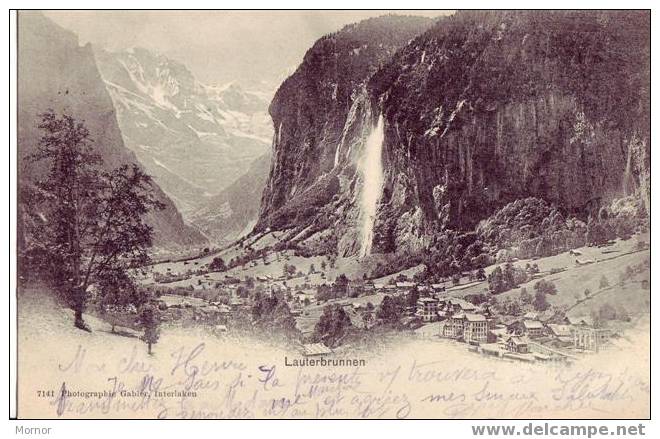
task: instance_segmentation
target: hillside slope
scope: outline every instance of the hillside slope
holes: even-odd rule
[[[137,159],[124,145],[117,122],[112,102],[98,71],[90,45],[79,46],[76,35],[58,26],[38,12],[22,11],[18,17],[19,32],[18,95],[18,137],[19,183],[28,184],[44,172],[45,167],[27,163],[25,158],[34,151],[41,135],[38,129],[39,115],[50,108],[58,112],[64,112],[80,120],[84,120],[94,142],[95,149],[102,157],[106,167],[110,169],[123,164],[138,163]],[[157,198],[165,204],[165,209],[149,215],[148,221],[154,228],[156,245],[166,247],[203,245],[206,240],[198,231],[185,224],[180,214],[172,202],[158,186],[154,185]]]

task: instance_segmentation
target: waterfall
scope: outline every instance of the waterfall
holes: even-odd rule
[[[362,187],[360,197],[360,214],[361,240],[360,257],[370,255],[372,246],[374,224],[376,218],[377,206],[382,193],[384,177],[383,177],[382,154],[382,150],[384,138],[384,121],[382,115],[380,115],[376,126],[369,135],[366,141],[364,152],[359,164],[358,169],[361,175],[362,183]]]
[[[340,142],[337,146],[335,153],[334,162],[334,167],[335,167],[339,164],[340,154],[341,144]]]

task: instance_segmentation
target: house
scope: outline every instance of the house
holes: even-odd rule
[[[457,339],[462,338],[463,334],[465,322],[463,314],[459,313],[459,314],[449,316],[444,325],[442,335],[443,337]]]
[[[577,349],[598,352],[600,348],[608,342],[612,332],[608,329],[600,328],[593,328],[584,326],[572,327],[574,348]]]
[[[528,342],[526,338],[518,336],[510,336],[506,343],[506,350],[513,353],[522,354],[526,354],[530,352]]]
[[[570,325],[562,324],[548,324],[547,326],[549,335],[555,339],[563,343],[573,343],[573,336]]]
[[[489,323],[485,316],[481,314],[469,313],[465,313],[465,320],[463,337],[466,343],[475,342],[481,343],[488,341],[488,329]]]
[[[472,312],[476,311],[476,306],[473,304],[465,300],[457,298],[447,298],[443,299],[440,299],[438,303],[439,307],[439,310],[443,311],[448,314],[466,312]]]
[[[475,342],[479,343],[488,341],[488,331],[489,323],[484,315],[472,313],[459,313],[449,317],[445,322],[442,333],[443,337],[458,339],[461,338],[468,343]]]
[[[539,318],[539,313],[534,311],[531,311],[524,314],[523,319],[532,320],[538,320]]]
[[[538,337],[543,336],[544,332],[544,325],[540,321],[536,320],[523,320],[523,331],[527,336],[532,337]]]
[[[316,296],[314,292],[310,291],[298,291],[294,296],[295,301],[299,304],[303,305],[306,303],[304,302],[310,303],[314,303],[316,299]]]
[[[438,314],[438,300],[428,297],[418,298],[417,304],[417,308],[416,315],[421,318],[425,322],[431,322],[437,320]]]
[[[565,323],[569,325],[576,326],[585,326],[592,327],[593,325],[593,319],[589,316],[567,316],[564,320]]]

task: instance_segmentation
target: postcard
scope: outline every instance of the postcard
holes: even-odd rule
[[[18,10],[16,19],[17,95],[16,225],[16,415],[17,419],[650,419],[650,382],[650,179],[650,10],[392,10]]]

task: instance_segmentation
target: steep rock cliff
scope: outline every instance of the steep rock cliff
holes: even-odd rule
[[[470,230],[483,218],[510,201],[532,195],[547,200],[569,213],[585,217],[599,206],[624,193],[637,193],[648,205],[650,181],[649,85],[649,15],[642,12],[492,12],[466,11],[438,20],[433,27],[408,43],[381,66],[356,78],[345,103],[309,110],[296,101],[300,88],[282,85],[271,106],[276,131],[271,175],[262,202],[260,226],[286,229],[302,222],[315,233],[324,233],[328,246],[345,255],[359,252],[361,206],[359,200],[364,177],[360,172],[360,160],[380,114],[385,119],[382,149],[383,183],[374,222],[373,252],[414,252],[428,244],[431,235],[442,228]],[[351,75],[351,69],[341,67],[332,75],[322,73],[328,66],[305,67],[323,45],[323,39],[313,47],[294,76],[295,83],[331,89],[329,77]],[[325,59],[337,57],[326,49]]]

